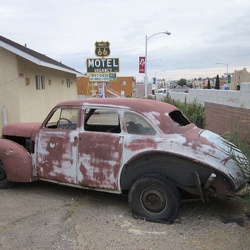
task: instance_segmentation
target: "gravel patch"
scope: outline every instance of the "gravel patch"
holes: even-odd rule
[[[121,249],[152,250],[181,249],[185,250],[206,249],[250,249],[250,221],[243,206],[234,201],[214,199],[204,205],[201,201],[183,202],[179,215],[173,224],[152,223],[135,219],[130,212],[126,196],[112,194],[79,189],[42,182],[17,184],[12,189],[0,190],[1,201],[0,206],[0,249],[26,249],[55,249],[114,250]]]

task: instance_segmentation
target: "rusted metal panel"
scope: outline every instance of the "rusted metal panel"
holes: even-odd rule
[[[19,123],[7,124],[7,125],[3,127],[2,134],[3,135],[13,136],[17,136],[29,138],[31,137],[33,131],[38,128],[41,124],[42,123],[38,123],[32,122],[34,123]]]
[[[82,186],[117,190],[118,186],[118,174],[121,166],[122,152],[122,137],[106,133],[86,132],[79,134],[75,131],[71,132],[62,131],[57,133],[44,129],[39,133],[39,137],[37,140],[37,162],[38,178],[74,184]]]
[[[215,171],[223,174],[234,183],[234,188],[238,189],[245,181],[239,168],[234,161],[228,158],[228,155],[221,150],[226,150],[226,146],[223,142],[223,138],[211,132],[200,129],[194,126],[193,129],[189,130],[182,134],[178,133],[164,136],[164,138],[148,138],[144,136],[136,135],[125,136],[124,163],[128,162],[139,154],[143,154],[146,152],[162,152],[160,153],[167,152],[174,155],[194,161],[210,168],[211,172]],[[176,130],[181,132],[181,128]]]
[[[61,182],[72,183],[77,183],[76,177],[77,157],[77,151],[78,131],[63,130],[65,131],[57,131],[46,129],[41,129],[38,134],[36,140],[36,164],[39,178]]]
[[[229,184],[227,180],[221,176],[218,177],[217,176],[213,182],[212,181],[212,186],[215,188],[216,192],[216,196],[221,197],[219,196],[223,197],[227,195],[228,195],[228,193],[230,189],[230,188]]]
[[[35,175],[34,170],[32,164],[32,160],[31,156],[27,151],[27,150],[18,144],[12,141],[4,139],[0,139],[0,159],[2,162],[6,171],[8,180],[10,181],[17,182],[30,182],[34,180],[35,179]]]
[[[177,108],[169,104],[164,103],[159,101],[147,100],[138,99],[134,98],[96,98],[84,99],[69,101],[65,101],[60,103],[55,107],[66,106],[86,106],[90,105],[106,107],[113,107],[129,109],[142,113],[146,112],[153,111],[159,112],[159,108],[160,110],[161,108],[164,113],[169,113],[175,110],[179,110]]]
[[[118,190],[119,188],[118,186],[119,182],[118,175],[122,166],[123,142],[123,136],[118,134],[114,134],[93,132],[87,132],[87,131],[80,134],[78,159],[79,163],[78,174],[77,172],[78,179],[78,183],[81,185],[99,188]]]

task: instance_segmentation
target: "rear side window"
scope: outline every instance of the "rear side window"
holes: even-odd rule
[[[169,114],[169,115],[174,122],[179,126],[185,126],[191,123],[190,122],[180,111],[174,111],[170,113]]]
[[[151,135],[155,135],[156,133],[156,132],[152,126],[150,125],[148,121],[147,121],[142,117],[134,113],[130,112],[126,112],[124,116],[125,118],[126,123],[127,131],[129,134],[134,134]]]

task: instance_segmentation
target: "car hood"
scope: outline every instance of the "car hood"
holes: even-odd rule
[[[41,123],[30,122],[28,123],[16,123],[8,124],[4,126],[2,132],[2,136],[17,136],[29,138],[31,137],[33,131],[37,129],[41,126]]]

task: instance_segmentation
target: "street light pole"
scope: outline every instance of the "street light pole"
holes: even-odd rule
[[[147,91],[148,83],[147,68],[147,41],[154,36],[158,35],[159,34],[165,34],[170,35],[171,33],[167,31],[163,32],[159,32],[152,35],[148,37],[147,36],[146,34],[145,43],[145,75],[144,79],[145,89],[145,98],[147,98],[147,94],[148,96]]]
[[[228,86],[228,63],[215,63],[216,65],[219,64],[225,65],[227,68],[227,88]]]

